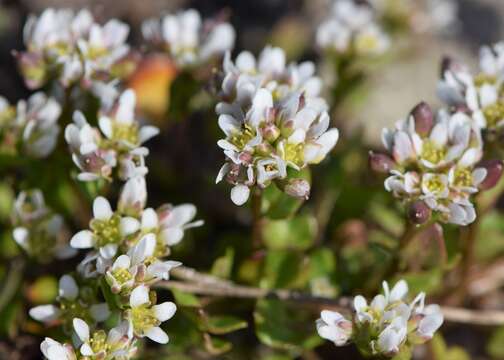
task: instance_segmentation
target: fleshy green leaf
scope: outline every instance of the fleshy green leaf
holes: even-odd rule
[[[266,221],[263,227],[263,241],[266,246],[271,249],[292,249],[305,250],[311,246],[314,242],[317,230],[317,221],[313,216],[306,214],[287,220],[272,220]]]
[[[232,247],[227,247],[224,255],[216,259],[213,264],[211,271],[212,275],[222,278],[230,278],[232,271],[233,264],[234,260],[234,251]]]
[[[217,335],[225,334],[231,332],[239,330],[247,327],[248,326],[247,322],[243,320],[233,316],[223,315],[225,316],[211,316],[207,318],[206,325],[206,330],[210,333]]]

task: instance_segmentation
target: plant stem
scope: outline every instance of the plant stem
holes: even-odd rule
[[[411,242],[415,236],[422,227],[423,226],[416,225],[408,221],[405,226],[403,233],[399,239],[391,264],[386,273],[385,278],[391,277],[397,273],[400,269],[401,265],[401,256],[404,250]]]
[[[0,314],[6,306],[10,304],[12,299],[15,295],[20,285],[23,278],[23,274],[25,266],[25,258],[17,258],[13,260],[11,265],[0,294]]]
[[[259,249],[263,246],[262,231],[262,219],[261,215],[262,199],[262,191],[259,189],[254,189],[252,196],[251,202],[252,214],[252,247],[255,249]]]
[[[459,301],[463,301],[468,289],[469,284],[470,272],[475,260],[475,246],[478,234],[479,222],[479,217],[477,217],[474,222],[470,224],[461,231],[463,231],[462,235],[464,239],[464,244],[462,264],[461,273],[461,279],[460,290],[458,296]]]

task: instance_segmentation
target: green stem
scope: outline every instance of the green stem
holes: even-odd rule
[[[10,304],[12,299],[15,295],[22,281],[25,265],[25,258],[17,258],[13,260],[2,289],[0,293],[0,314],[6,306]]]
[[[462,264],[461,273],[461,281],[459,297],[460,300],[463,300],[466,294],[469,283],[470,277],[470,271],[475,261],[475,246],[478,234],[479,225],[479,221],[480,217],[477,217],[474,222],[468,225],[467,227],[462,229],[463,233],[461,235],[464,239],[464,244]]]
[[[420,230],[424,226],[419,226],[408,221],[403,232],[403,233],[399,239],[398,244],[394,253],[392,261],[386,273],[385,279],[391,277],[397,273],[401,268],[401,256],[404,251],[415,237]]]
[[[261,215],[262,195],[262,191],[259,189],[255,189],[253,192],[251,201],[252,213],[252,245],[254,249],[259,249],[263,246],[262,231],[262,219]]]

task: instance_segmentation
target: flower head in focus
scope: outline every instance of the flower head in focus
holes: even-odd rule
[[[390,175],[385,182],[385,188],[408,205],[422,203],[432,210],[437,219],[443,222],[466,225],[474,221],[476,215],[472,201],[472,196],[479,191],[487,175],[487,167],[478,165],[483,153],[483,143],[479,129],[465,112],[450,113],[441,109],[435,116],[428,104],[422,103],[415,107],[407,118],[397,123],[395,129],[384,129],[382,138],[389,155],[381,155],[379,162],[386,161],[388,165],[382,170]],[[376,154],[370,154],[377,160]]]
[[[235,39],[235,32],[233,28],[229,23],[217,20],[210,20],[203,22],[198,11],[190,9],[174,14],[166,15],[160,19],[150,19],[144,22],[142,26],[142,31],[145,39],[152,43],[152,44],[168,53],[169,55],[179,67],[186,68],[204,64],[214,58],[221,56],[226,52],[233,48]]]
[[[149,295],[149,288],[144,285],[140,285],[131,292],[130,299],[130,308],[127,312],[126,316],[130,325],[130,336],[134,335],[140,337],[147,337],[156,342],[163,344],[168,343],[169,339],[166,333],[159,327],[161,323],[172,318],[176,311],[176,305],[171,302],[166,302],[156,305],[153,304]]]
[[[73,321],[73,326],[74,330],[82,344],[80,347],[80,354],[87,359],[114,360],[112,359],[123,360],[132,358],[137,353],[137,348],[135,345],[135,340],[128,336],[128,322],[124,321],[117,326],[109,330],[108,334],[103,330],[98,330],[91,332],[88,324],[83,320],[76,317]]]
[[[320,336],[334,342],[336,346],[342,346],[352,340],[361,352],[368,356],[378,356],[393,357],[401,353],[411,351],[411,346],[424,343],[432,338],[443,322],[443,316],[438,305],[424,306],[425,294],[421,293],[410,304],[406,301],[408,290],[408,284],[402,279],[391,290],[387,282],[383,282],[384,293],[376,296],[369,304],[364,297],[359,295],[354,298],[354,307],[355,311],[352,322],[339,313],[325,310],[321,312],[321,317],[317,322],[317,329]]]

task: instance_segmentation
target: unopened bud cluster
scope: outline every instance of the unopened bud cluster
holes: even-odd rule
[[[289,179],[287,173],[288,168],[298,171],[310,164],[316,164],[323,160],[335,145],[339,137],[337,129],[328,129],[330,121],[325,101],[319,97],[321,82],[314,74],[315,68],[312,62],[286,65],[285,52],[280,48],[266,47],[256,61],[253,55],[246,51],[239,54],[234,64],[227,53],[224,62],[224,77],[221,94],[223,101],[217,105],[216,110],[219,116],[219,125],[226,137],[218,142],[226,157],[226,162],[218,174],[217,182],[225,179],[234,186],[231,192],[231,198],[235,204],[242,205],[247,201],[252,187],[265,188],[275,181],[282,181],[279,187],[289,195],[304,198],[309,196],[310,187],[307,181],[299,179]]]
[[[413,346],[425,343],[432,338],[443,322],[443,316],[438,305],[425,305],[425,294],[421,293],[411,302],[407,302],[408,284],[402,279],[390,291],[387,281],[383,283],[384,294],[376,295],[369,305],[364,297],[359,295],[354,298],[354,308],[355,312],[352,319],[347,319],[341,313],[325,310],[321,312],[321,317],[316,323],[318,333],[323,338],[331,341],[337,346],[342,346],[350,342],[354,343],[364,356],[371,356],[392,357],[402,355],[409,358]]]

